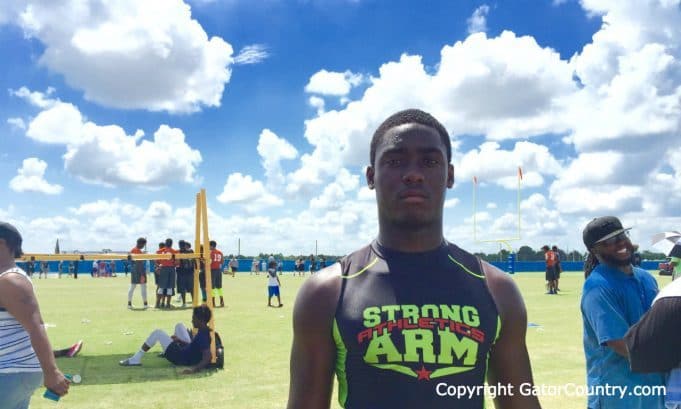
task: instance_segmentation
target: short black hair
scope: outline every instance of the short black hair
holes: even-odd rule
[[[451,160],[451,144],[449,134],[441,123],[429,113],[418,109],[407,109],[396,113],[385,119],[381,125],[376,130],[373,135],[370,146],[370,163],[372,167],[375,162],[376,149],[380,140],[387,131],[391,128],[405,124],[415,123],[430,127],[436,130],[440,136],[446,150],[448,164]]]
[[[210,321],[212,314],[210,309],[206,304],[195,307],[193,310],[193,315],[201,321],[207,323]]]
[[[213,247],[216,247],[217,244],[215,240],[211,240],[210,242],[209,240],[209,245]]]
[[[167,247],[172,247],[173,241],[171,238],[167,238],[165,241],[166,248]]]
[[[137,239],[137,244],[138,248],[140,246],[145,247],[147,242],[146,238],[141,237]]]
[[[14,226],[9,223],[5,222],[0,222],[0,238],[5,240],[6,245],[15,258],[21,257],[23,255],[22,246],[22,237],[18,230]]]
[[[165,243],[163,242],[159,242],[159,248],[163,248],[165,247]]]

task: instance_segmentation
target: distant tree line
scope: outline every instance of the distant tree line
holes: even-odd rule
[[[544,261],[544,251],[540,249],[537,250],[525,245],[520,247],[516,253],[516,261]],[[500,252],[487,254],[483,253],[475,253],[475,255],[488,262],[506,261],[510,252],[506,249],[502,249]],[[560,261],[584,261],[586,257],[587,253],[573,250],[568,253],[561,249],[558,249]],[[664,260],[666,256],[662,253],[657,253],[648,251],[644,251],[640,253],[643,260]]]
[[[301,257],[305,259],[309,258],[310,254],[290,255],[285,256],[281,253],[264,253],[260,252],[257,256],[247,255],[239,255],[235,258],[242,259],[252,259],[257,258],[261,260],[263,259],[267,260],[271,255],[277,260],[295,260]],[[328,260],[335,260],[343,256],[330,255],[326,254],[320,254],[314,255],[316,259],[323,257]],[[234,256],[230,254],[228,257],[231,258]]]
[[[529,246],[523,245],[516,251],[516,261],[544,261],[544,252],[540,249],[535,250]],[[256,258],[261,259],[267,259],[271,256],[278,260],[295,260],[302,256],[306,260],[310,254],[290,255],[284,255],[281,253],[261,253],[256,256],[240,255],[235,257],[242,259],[251,259]],[[509,253],[508,249],[503,249],[499,252],[493,253],[488,253],[476,252],[475,255],[488,262],[497,262],[507,260]],[[584,261],[588,253],[575,250],[569,252],[559,249],[559,257],[561,261]],[[648,251],[644,251],[640,253],[643,260],[664,260],[666,256],[662,253],[657,253]],[[315,259],[323,257],[329,260],[335,260],[344,256],[324,254],[316,254]],[[231,254],[227,257],[232,258]]]

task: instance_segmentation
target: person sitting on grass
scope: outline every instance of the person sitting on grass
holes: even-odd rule
[[[198,329],[197,334],[192,337],[191,332],[184,324],[178,323],[175,327],[174,335],[170,336],[165,332],[159,329],[154,330],[142,345],[140,350],[131,357],[119,362],[121,366],[141,366],[141,360],[145,353],[158,342],[163,349],[163,357],[175,365],[190,366],[181,373],[188,374],[197,372],[211,364],[211,353],[210,349],[211,341],[208,324],[211,318],[211,310],[204,304],[193,309],[192,320],[193,327]]]
[[[272,308],[271,300],[273,296],[277,297],[278,304],[277,307],[283,307],[280,296],[280,288],[281,284],[277,275],[277,262],[273,260],[269,262],[269,266],[267,271],[268,275],[268,306]]]

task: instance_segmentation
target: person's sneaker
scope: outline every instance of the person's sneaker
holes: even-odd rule
[[[149,308],[148,304],[146,303],[145,302],[143,309],[146,310]]]
[[[69,357],[73,357],[77,355],[80,351],[82,348],[83,342],[84,341],[80,340],[79,341],[72,345],[67,353],[68,358]]]
[[[132,310],[133,308],[134,307],[130,304],[128,304],[127,306],[127,310],[128,309]]]
[[[124,366],[141,366],[141,363],[135,363],[131,362],[131,358],[127,358],[127,359],[119,361],[119,365]]]

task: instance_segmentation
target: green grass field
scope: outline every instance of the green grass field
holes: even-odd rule
[[[216,325],[225,345],[225,370],[182,376],[179,370],[157,356],[158,346],[145,356],[142,367],[120,368],[118,361],[134,353],[154,327],[171,331],[176,322],[190,323],[191,309],[132,311],[126,309],[127,294],[129,279],[124,277],[101,279],[63,279],[34,280],[42,312],[53,348],[66,347],[80,338],[84,340],[84,346],[77,358],[60,358],[57,363],[64,373],[81,373],[83,383],[72,386],[70,393],[57,404],[41,397],[45,388],[38,389],[32,400],[32,408],[178,408],[282,408],[286,406],[289,378],[289,353],[292,335],[291,314],[295,294],[305,278],[286,274],[281,278],[284,307],[279,309],[266,307],[266,279],[264,275],[254,276],[241,274],[235,278],[224,276],[224,285],[227,308],[216,310]],[[581,272],[563,274],[560,285],[562,292],[556,296],[545,295],[542,273],[527,273],[514,276],[523,294],[528,311],[528,321],[539,326],[528,328],[527,340],[536,385],[556,385],[573,384],[584,385],[585,377],[579,297],[583,280]],[[542,408],[570,409],[587,407],[585,397],[541,396]],[[142,305],[138,289],[132,304]],[[671,279],[657,277],[660,285],[666,285]],[[339,408],[334,397],[332,407]]]

